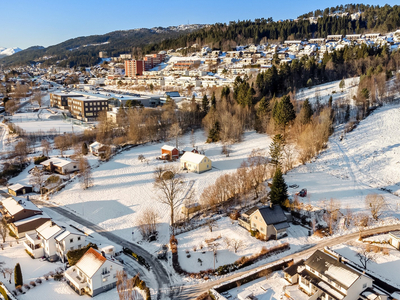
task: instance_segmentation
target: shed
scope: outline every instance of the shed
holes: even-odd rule
[[[17,196],[23,195],[27,193],[31,193],[32,191],[32,186],[25,186],[18,183],[13,185],[12,185],[8,187],[8,192],[10,195]]]
[[[200,173],[207,171],[212,169],[212,163],[210,159],[204,155],[191,152],[185,152],[181,158],[180,161],[181,165],[181,169],[195,172]]]
[[[161,148],[161,158],[167,160],[175,160],[179,158],[179,150],[173,146],[165,145]]]

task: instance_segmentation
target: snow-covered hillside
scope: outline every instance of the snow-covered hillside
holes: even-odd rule
[[[23,49],[17,48],[19,47],[14,47],[10,48],[0,47],[0,57],[9,56],[14,54],[22,50]]]

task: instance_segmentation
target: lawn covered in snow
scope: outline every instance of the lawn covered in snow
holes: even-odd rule
[[[115,233],[128,240],[132,240],[132,229],[135,233],[133,237],[137,241],[141,239],[139,232],[135,229],[137,216],[147,208],[152,208],[160,214],[160,229],[159,239],[162,244],[169,241],[169,208],[159,203],[153,187],[153,173],[156,167],[171,164],[179,165],[179,162],[165,164],[155,158],[161,155],[161,148],[164,143],[157,143],[139,146],[117,155],[108,162],[102,164],[97,168],[93,169],[94,186],[86,190],[82,190],[78,181],[75,181],[59,193],[49,199],[59,205],[64,206],[106,229]],[[206,155],[212,160],[213,169],[202,174],[192,173],[184,173],[183,179],[185,187],[181,197],[192,187],[198,198],[206,187],[214,183],[217,178],[223,174],[235,171],[248,156],[253,149],[260,148],[267,150],[270,144],[271,140],[267,135],[250,132],[244,134],[243,142],[233,145],[230,157],[221,154],[222,144],[209,144],[203,143],[206,139],[202,131],[197,131],[196,136],[196,144],[200,150],[204,150]],[[182,137],[180,147],[190,146],[190,134]],[[142,154],[149,162],[140,162],[137,157]],[[182,217],[179,208],[177,218]]]

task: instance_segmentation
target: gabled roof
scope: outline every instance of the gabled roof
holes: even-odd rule
[[[207,157],[204,155],[191,152],[186,152],[182,155],[181,160],[182,161],[189,161],[198,164],[205,158]]]
[[[169,151],[171,151],[177,148],[175,148],[175,147],[167,145],[163,145],[161,149]]]
[[[165,92],[165,93],[166,96],[170,96],[171,98],[174,97],[180,97],[180,95],[178,91],[173,91],[169,92]]]
[[[51,222],[47,222],[36,229],[37,233],[41,236],[46,240],[50,239],[50,238],[63,232],[64,230],[64,229],[55,224],[50,221]]]
[[[302,258],[301,260],[289,267],[285,269],[284,268],[284,273],[286,273],[291,276],[293,276],[298,273],[299,273],[298,270],[299,267],[303,267],[304,269],[304,261]]]
[[[242,215],[246,215],[249,216],[259,209],[257,206],[255,206],[251,208],[243,213]]]
[[[73,163],[73,162],[68,160],[55,157],[53,157],[41,163],[40,164],[44,166],[48,166],[50,165],[50,161],[54,166],[60,167],[63,167],[69,164]]]
[[[42,212],[38,207],[28,200],[24,199],[26,198],[16,197],[10,196],[10,197],[1,201],[4,208],[8,211],[10,215],[14,215],[26,209],[27,210],[31,210],[39,212]]]
[[[68,231],[70,230],[65,230],[65,231],[55,237],[56,242],[57,241],[61,241],[68,237],[68,236],[72,234],[72,235],[76,235],[85,236],[85,235],[80,233],[74,232]]]
[[[268,206],[258,209],[266,224],[268,225],[279,224],[277,223],[287,222],[287,218],[283,211],[281,207],[277,205],[270,207]]]
[[[47,214],[46,215],[45,213],[36,215],[23,219],[20,220],[12,223],[16,227],[18,227],[22,225],[27,224],[31,222],[33,222],[40,219],[48,220],[52,220],[51,219]]]
[[[8,186],[8,189],[10,189],[14,191],[17,191],[26,187],[27,186],[22,185],[18,183],[10,186]]]
[[[81,258],[76,264],[75,266],[78,268],[90,278],[95,274],[106,261],[107,259],[100,253],[94,249],[93,248],[89,248],[89,249]]]
[[[312,269],[325,276],[329,279],[337,283],[341,286],[347,289],[359,278],[362,274],[356,270],[339,261],[330,255],[318,250],[309,257],[305,263],[308,266]]]

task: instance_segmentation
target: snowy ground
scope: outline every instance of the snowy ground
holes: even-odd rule
[[[365,198],[369,193],[383,194],[388,204],[385,210],[385,217],[399,218],[400,198],[381,189],[389,189],[398,194],[400,190],[400,152],[399,148],[400,142],[400,130],[398,124],[400,123],[399,104],[385,106],[376,110],[373,114],[361,122],[357,128],[346,136],[343,141],[339,141],[339,133],[335,133],[330,139],[327,150],[322,153],[313,162],[298,167],[287,174],[285,178],[288,185],[297,184],[299,189],[288,189],[292,194],[302,188],[308,188],[308,198],[299,198],[306,204],[310,203],[321,207],[321,200],[335,198],[341,203],[342,210],[349,206],[354,212],[367,212],[364,202]]]
[[[83,191],[77,181],[69,185],[64,190],[49,199],[57,204],[64,206],[106,229],[128,240],[132,240],[132,230],[136,231],[133,238],[136,241],[140,240],[140,235],[135,229],[137,216],[145,209],[149,207],[154,208],[160,214],[159,243],[153,243],[145,247],[156,251],[162,243],[168,242],[169,238],[168,230],[169,226],[169,209],[158,202],[153,186],[153,172],[156,167],[164,164],[154,158],[161,154],[162,143],[140,146],[119,154],[108,162],[102,164],[93,170],[94,187]],[[216,178],[225,173],[235,171],[248,156],[253,149],[258,148],[268,149],[271,140],[268,136],[251,132],[245,134],[243,142],[233,145],[230,158],[221,154],[222,144],[205,144],[203,131],[196,132],[197,146],[204,151],[213,163],[213,170],[201,174],[191,173],[184,174],[185,190],[181,196],[190,189],[194,189],[199,197],[205,187],[215,182]],[[190,145],[190,135],[185,135],[180,143],[182,147]],[[141,162],[137,159],[140,154],[144,155],[149,162]]]
[[[334,102],[341,100],[348,100],[352,99],[355,94],[356,96],[359,81],[359,77],[345,79],[345,86],[343,90],[339,88],[339,84],[341,80],[319,85],[309,88],[304,88],[299,90],[296,94],[296,99],[300,101],[304,101],[308,98],[311,103],[315,103],[318,99],[321,104],[324,104],[328,102],[330,96],[332,96]]]
[[[232,263],[244,256],[250,256],[260,252],[263,246],[269,248],[280,244],[288,242],[291,247],[290,252],[294,252],[299,250],[303,246],[310,243],[314,238],[309,238],[307,229],[303,227],[294,225],[287,229],[288,237],[275,241],[261,241],[251,236],[249,232],[237,224],[237,220],[232,224],[231,218],[225,217],[217,221],[218,228],[215,228],[211,233],[207,226],[202,227],[177,236],[178,242],[178,256],[182,268],[189,272],[197,272],[200,270],[214,269],[214,262],[213,251],[207,247],[205,240],[221,237],[215,242],[219,244],[215,266],[216,268],[223,265]],[[224,238],[234,239],[243,242],[243,246],[235,254],[233,249],[227,247]],[[189,251],[190,258],[187,257],[186,251]],[[198,263],[198,259],[202,260],[202,264]],[[196,252],[192,249],[196,247]],[[289,251],[284,254],[287,255]]]
[[[271,274],[267,278],[263,277],[240,286],[231,290],[227,291],[232,297],[230,299],[234,300],[239,299],[237,296],[244,291],[251,292],[253,293],[253,296],[257,297],[258,300],[277,300],[282,299],[283,291],[284,287],[288,285],[288,282],[284,279],[282,270]],[[266,291],[260,287],[263,286],[266,290]]]
[[[400,284],[399,280],[398,271],[400,267],[400,251],[399,251],[388,245],[384,246],[389,249],[389,255],[384,255],[380,253],[376,255],[374,260],[367,263],[367,270],[373,274],[395,286],[400,288]],[[359,265],[360,265],[360,262],[356,255],[359,249],[360,249],[361,243],[353,243],[352,245],[342,244],[337,246],[332,249],[347,259]]]

